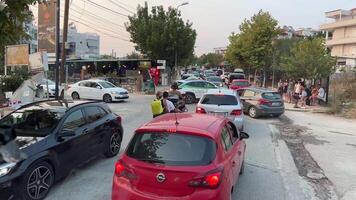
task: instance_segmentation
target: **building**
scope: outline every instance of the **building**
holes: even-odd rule
[[[332,22],[326,23],[321,25],[320,29],[326,32],[326,39],[327,39],[326,43],[327,47],[331,49],[331,55],[337,58],[337,62],[339,66],[344,66],[348,68],[352,68],[356,67],[356,8],[350,10],[340,10],[342,9],[327,12],[325,13],[326,17],[332,20]]]
[[[308,37],[312,37],[317,35],[321,32],[319,30],[315,30],[311,28],[299,28],[298,30],[294,31],[294,36],[297,37],[301,37],[303,38]]]
[[[29,45],[30,54],[35,53],[38,51],[38,47],[37,32],[37,26],[35,26],[32,22],[30,23],[25,23],[24,26],[25,32],[28,34],[29,38],[29,39],[24,40],[20,43],[26,44],[30,44]]]
[[[68,57],[74,59],[88,59],[99,58],[100,56],[100,37],[98,34],[92,33],[79,33],[74,23],[70,23],[68,29],[68,33],[67,46],[66,48]],[[61,38],[62,40],[62,36],[61,34]]]
[[[227,47],[216,47],[218,48],[214,48],[214,52],[217,54],[221,54],[221,55],[225,56],[227,49]]]
[[[293,38],[295,30],[294,29],[292,26],[285,26],[287,25],[283,26],[281,30],[282,30],[280,36],[279,34],[278,39],[289,39]]]

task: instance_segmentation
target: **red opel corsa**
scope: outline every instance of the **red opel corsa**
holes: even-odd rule
[[[243,139],[250,137],[245,133],[240,133],[233,123],[227,119],[208,115],[190,114],[166,114],[155,119],[136,130],[135,134],[125,152],[115,165],[115,171],[113,179],[112,196],[112,200],[230,200],[232,192],[239,176],[243,171],[245,150],[246,145]]]

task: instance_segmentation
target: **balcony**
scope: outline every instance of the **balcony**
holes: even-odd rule
[[[356,26],[356,17],[355,19],[343,20],[331,23],[324,24],[320,26],[320,30],[325,30],[332,31],[337,28],[353,26]]]
[[[343,38],[331,39],[326,41],[326,45],[329,46],[341,45],[350,44],[356,44],[356,37],[351,37],[347,38]]]

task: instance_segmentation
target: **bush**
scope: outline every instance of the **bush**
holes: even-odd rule
[[[2,78],[0,88],[2,92],[12,92],[16,91],[17,88],[20,87],[23,82],[29,78],[29,74],[27,70],[28,69],[18,69],[16,70],[15,70],[8,76]]]

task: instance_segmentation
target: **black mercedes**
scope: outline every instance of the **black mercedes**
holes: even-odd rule
[[[18,109],[0,120],[0,199],[14,199],[37,200],[44,199],[55,182],[69,174],[72,169],[103,153],[107,157],[113,157],[119,153],[123,136],[123,130],[121,122],[121,117],[113,113],[105,103],[76,101],[72,102],[64,101],[56,101],[45,101],[29,104]]]

